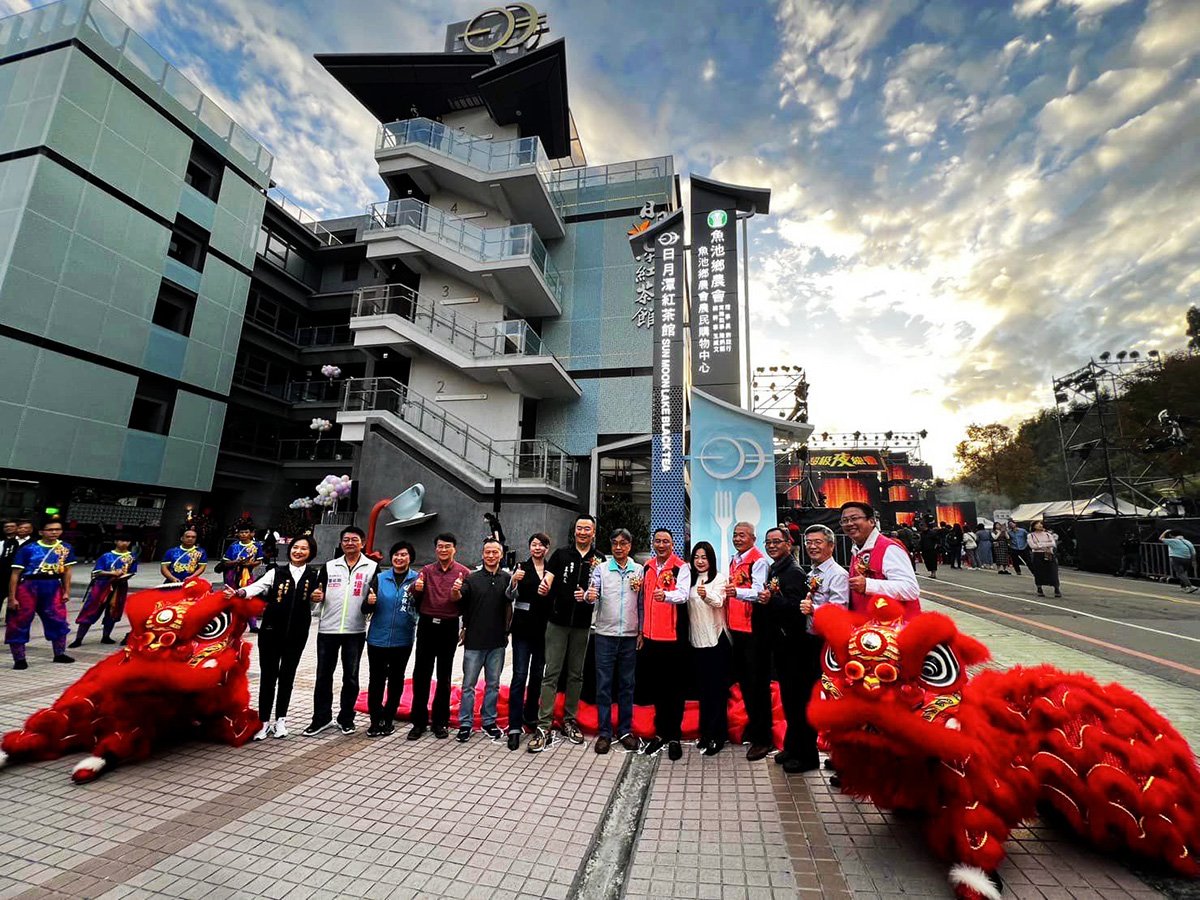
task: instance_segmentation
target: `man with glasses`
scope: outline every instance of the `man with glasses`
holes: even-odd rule
[[[332,712],[333,677],[340,656],[342,671],[340,708],[336,723],[344,735],[355,731],[355,707],[359,694],[359,669],[366,636],[366,621],[363,609],[371,581],[376,574],[377,564],[362,554],[366,534],[359,527],[351,526],[342,530],[339,543],[342,555],[327,562],[325,566],[325,588],[323,598],[319,603],[319,620],[317,642],[317,661],[313,701],[313,720],[303,732],[304,736],[315,736],[333,725]]]
[[[818,639],[806,633],[802,604],[807,600],[808,588],[805,576],[792,555],[793,547],[788,533],[783,527],[774,527],[765,532],[764,545],[772,563],[768,571],[766,583],[758,598],[761,607],[755,613],[756,633],[764,625],[768,639],[760,663],[769,673],[772,662],[777,676],[786,725],[784,748],[776,758],[786,773],[793,774],[815,770],[819,765],[815,733],[807,723],[806,710],[813,682],[807,677],[814,661],[819,658]]]
[[[746,760],[755,761],[765,758],[772,750],[770,677],[769,668],[760,664],[768,639],[765,624],[755,627],[755,611],[758,606],[758,598],[765,585],[770,562],[755,545],[756,536],[753,524],[743,521],[735,524],[732,537],[735,554],[731,562],[726,589],[727,623],[730,631],[735,675],[740,687],[747,720],[741,740],[748,745]]]
[[[919,588],[911,559],[905,546],[896,540],[882,535],[877,526],[875,512],[868,503],[851,501],[842,505],[840,521],[843,531],[855,545],[849,572],[850,609],[857,612],[866,612],[869,598],[876,596],[888,596],[903,603],[905,621],[920,613]]]

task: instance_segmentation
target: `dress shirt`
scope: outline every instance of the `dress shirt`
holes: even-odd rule
[[[738,599],[749,602],[757,602],[758,596],[764,588],[771,562],[770,558],[764,554],[761,558],[755,561],[751,567],[751,586],[747,588],[737,588],[735,594]],[[741,562],[745,554],[740,553],[735,555],[731,563],[730,571]]]
[[[1009,529],[1009,537],[1012,548],[1016,550],[1022,550],[1027,549],[1030,532],[1020,527],[1014,527]]]
[[[826,604],[833,604],[845,608],[849,608],[848,572],[831,557],[821,563],[810,568],[809,577],[817,576],[822,583],[812,593],[813,613]],[[808,633],[814,633],[813,621],[810,615],[807,624]]]
[[[276,568],[272,566],[265,574],[256,581],[242,589],[246,597],[256,597],[270,590],[274,587]],[[294,584],[299,584],[308,566],[296,566],[289,563],[288,567]]]
[[[884,579],[867,578],[864,593],[868,596],[887,596],[906,603],[920,599],[920,591],[910,556],[902,547],[894,545],[888,547],[877,567],[883,573]],[[862,546],[854,548],[854,557],[872,550],[881,534],[877,527],[872,532]]]

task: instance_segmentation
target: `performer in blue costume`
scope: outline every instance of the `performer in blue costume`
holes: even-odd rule
[[[234,527],[236,539],[230,543],[217,567],[217,572],[223,574],[224,583],[234,590],[245,588],[252,582],[254,569],[262,563],[262,544],[254,539],[255,527],[249,516],[244,516],[236,522]],[[259,632],[257,616],[250,619],[250,632],[255,633]]]
[[[67,634],[71,631],[67,619],[66,600],[69,595],[72,568],[76,563],[73,549],[61,541],[63,526],[56,516],[46,521],[40,532],[41,540],[28,542],[18,549],[12,560],[8,609],[6,617],[5,642],[9,645],[14,661],[13,669],[22,670],[27,669],[26,649],[35,612],[41,620],[45,637],[52,643],[55,663],[74,663],[74,658],[65,654]]]
[[[132,538],[125,533],[115,537],[115,549],[102,554],[95,563],[91,581],[86,591],[82,608],[76,619],[77,630],[75,639],[69,646],[74,649],[81,645],[89,628],[103,616],[103,633],[101,642],[105,644],[116,643],[111,636],[114,625],[123,618],[130,577],[137,572],[137,557],[131,550]]]
[[[197,545],[198,533],[194,528],[185,527],[181,535],[179,546],[166,550],[160,567],[160,571],[166,583],[177,583],[185,581],[189,577],[201,575],[206,569],[208,560],[206,551]]]

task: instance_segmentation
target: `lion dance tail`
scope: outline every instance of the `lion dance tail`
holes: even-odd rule
[[[1039,799],[1055,809],[1072,827],[1105,850],[1127,849],[1149,859],[1158,860],[1185,876],[1200,877],[1200,772],[1188,743],[1165,718],[1136,694],[1116,684],[1103,686],[1089,677],[1044,667],[1029,671],[1028,733],[1038,738],[1028,763],[1042,785]]]

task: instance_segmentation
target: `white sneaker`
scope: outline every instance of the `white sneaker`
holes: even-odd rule
[[[253,741],[262,741],[273,733],[273,723],[263,723],[259,731],[252,738]]]
[[[286,726],[285,719],[281,717],[282,718],[277,719],[274,726],[274,737],[279,738],[284,738],[288,736],[288,731]]]

